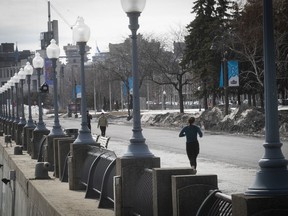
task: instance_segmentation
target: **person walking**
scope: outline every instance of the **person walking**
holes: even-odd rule
[[[199,153],[199,143],[197,137],[198,134],[200,138],[201,136],[202,138],[203,134],[199,126],[194,125],[195,119],[194,117],[190,117],[188,121],[189,125],[184,127],[179,134],[179,137],[183,137],[186,136],[186,151],[188,158],[190,162],[191,168],[196,170],[197,166],[197,157]]]
[[[89,112],[89,110],[87,110],[87,125],[91,132],[91,122],[92,116]]]
[[[106,127],[108,127],[108,122],[106,117],[103,112],[102,112],[100,116],[98,121],[98,125],[97,127],[98,129],[100,125],[101,135],[101,136],[105,136],[106,132]]]

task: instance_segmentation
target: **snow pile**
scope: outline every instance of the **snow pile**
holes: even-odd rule
[[[168,113],[158,114],[150,114],[152,113],[142,114],[141,120],[142,124],[152,126],[175,127],[179,127],[188,122],[188,118],[191,117],[191,114],[182,114],[174,112],[172,113],[166,112]]]
[[[181,127],[187,124],[189,118],[193,115],[196,119],[196,124],[205,128],[206,130],[233,133],[240,133],[252,135],[263,135],[265,127],[265,119],[264,110],[260,108],[251,107],[245,106],[242,106],[230,111],[229,115],[224,116],[223,111],[218,107],[214,107],[203,112],[186,113],[182,114],[177,112],[157,114],[147,113],[148,114],[142,113],[141,121],[143,125],[155,126],[164,127]],[[279,130],[282,136],[288,137],[288,118],[287,113],[281,112],[279,114]]]

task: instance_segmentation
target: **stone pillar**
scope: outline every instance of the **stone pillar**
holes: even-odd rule
[[[37,159],[39,154],[39,150],[42,138],[46,135],[47,135],[51,132],[48,130],[34,130],[33,133],[32,137],[31,154],[31,158],[33,159]]]
[[[13,125],[11,121],[9,121],[11,120],[7,121],[7,135],[11,135],[12,138],[12,125]]]
[[[28,148],[28,141],[27,143],[29,136],[33,135],[30,133],[29,135],[29,130],[27,129],[32,129],[32,131],[36,128],[34,127],[30,127],[24,126],[23,129],[23,133],[22,133],[23,135],[22,140],[23,150],[27,150]]]
[[[67,158],[69,151],[70,153],[70,144],[74,142],[75,138],[65,138],[67,139],[59,140],[58,143],[58,163],[59,175],[58,173],[59,179],[63,182],[68,182],[68,168],[67,166],[66,169],[67,172],[64,173],[64,169],[66,165],[66,156]],[[67,162],[68,164],[68,159]]]
[[[27,152],[30,156],[31,155],[32,143],[33,134],[34,128],[31,128],[27,127],[26,130],[26,136]]]
[[[246,196],[243,194],[232,194],[232,215],[235,216],[266,216],[271,215],[284,216],[288,215],[288,196],[276,196],[278,195],[272,196]]]
[[[18,136],[18,123],[14,123],[16,122],[12,123],[14,124],[14,131],[15,129],[14,136],[14,140],[16,145],[20,145],[18,144],[19,142],[17,144]],[[6,123],[5,126],[6,128]],[[6,135],[5,131],[4,132]]]
[[[188,167],[186,168],[157,168],[153,169],[153,215],[156,216],[162,216],[171,215],[173,214],[172,197],[172,178],[170,178],[174,175],[190,175],[195,174],[194,170]]]
[[[12,140],[16,141],[15,140],[16,134],[16,130],[15,125],[12,121],[11,124],[11,132]]]
[[[68,175],[69,189],[72,190],[84,190],[86,187],[80,183],[81,178],[81,174],[85,160],[87,156],[87,152],[91,149],[89,144],[75,144],[71,143],[70,146],[70,152],[71,154],[68,159]]]
[[[23,124],[18,124],[17,127],[16,138],[15,143],[16,141],[16,145],[22,145],[23,147],[22,138],[23,129],[25,125]]]
[[[7,120],[5,118],[3,121],[3,130],[4,134],[8,135],[7,134],[8,130],[7,126],[8,128],[7,124]]]
[[[60,141],[66,141],[66,143],[69,143],[69,147],[71,142],[72,144],[75,139],[73,139],[70,137],[62,137],[58,138],[54,138],[53,140],[53,144],[54,160],[54,176],[57,178],[59,178],[59,160],[65,160],[65,159],[67,155],[68,154],[64,155],[60,155],[65,158],[60,158],[59,155],[59,147],[63,142]],[[67,154],[69,152],[68,150]]]
[[[137,195],[134,191],[137,191],[136,184],[137,181],[142,174],[145,169],[160,168],[160,158],[156,157],[141,158],[127,157],[121,158],[116,158],[116,176],[119,176],[118,179],[116,177],[115,190],[116,194],[115,195],[115,205],[114,209],[115,211],[115,215],[119,216],[124,215],[130,215],[130,211],[133,209],[134,201]]]
[[[56,140],[56,143],[59,138],[68,137],[65,135],[58,135],[52,136],[48,135],[45,143],[43,151],[44,161],[50,163],[49,171],[54,171],[54,165],[55,167],[54,160],[54,140]]]
[[[173,216],[187,216],[196,215],[198,210],[205,199],[209,195],[209,191],[212,190],[218,189],[217,179],[217,175],[174,175],[171,177],[172,181],[172,196]],[[163,208],[159,215],[168,215],[163,213]]]

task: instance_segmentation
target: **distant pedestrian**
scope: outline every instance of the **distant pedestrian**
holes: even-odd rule
[[[100,125],[101,135],[101,136],[105,136],[106,132],[106,127],[108,127],[108,122],[106,117],[103,112],[102,112],[100,116],[98,121],[98,125],[97,127],[98,129]]]
[[[87,110],[87,125],[91,132],[91,122],[92,116],[89,112],[89,110]]]
[[[201,130],[198,126],[194,125],[195,119],[194,117],[190,117],[188,121],[189,125],[184,127],[181,131],[179,135],[179,137],[183,137],[186,136],[186,152],[190,162],[191,168],[196,170],[197,166],[197,157],[199,153],[199,143],[197,137],[197,133],[201,138],[203,135]]]

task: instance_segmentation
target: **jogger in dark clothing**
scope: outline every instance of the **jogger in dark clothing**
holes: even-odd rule
[[[193,141],[195,142],[187,143],[186,144],[186,149],[187,155],[189,159],[191,167],[196,169],[197,165],[197,157],[199,153],[199,142],[197,141]]]
[[[189,125],[183,128],[180,133],[178,137],[182,137],[186,136],[186,152],[189,159],[192,170],[197,168],[197,157],[199,153],[199,143],[197,137],[198,134],[200,138],[201,137],[203,136],[201,129],[198,126],[194,125],[195,119],[196,118],[192,117],[188,119]]]

